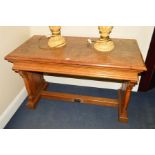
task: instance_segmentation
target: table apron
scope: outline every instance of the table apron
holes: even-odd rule
[[[15,62],[13,66],[13,69],[17,71],[27,71],[40,72],[47,73],[64,75],[73,76],[87,77],[96,78],[102,78],[109,79],[122,80],[133,81],[137,82],[138,80],[138,71],[135,70],[125,69],[110,68],[104,67],[97,67],[87,66],[73,65],[55,64],[53,64],[29,63]]]

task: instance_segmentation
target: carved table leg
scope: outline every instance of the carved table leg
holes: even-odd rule
[[[127,111],[130,98],[131,94],[131,91],[133,87],[136,83],[137,82],[128,81],[126,83],[125,81],[122,85],[121,89],[119,91],[119,95],[118,93],[119,97],[119,121],[124,122],[128,122],[128,113]]]
[[[32,72],[24,71],[19,71],[18,73],[23,77],[25,84],[28,94],[28,102],[27,104],[28,108],[33,109],[35,109],[36,106],[39,99],[40,99],[41,95],[40,96],[41,91],[45,89],[47,86],[47,84],[43,78],[43,74],[41,73]]]

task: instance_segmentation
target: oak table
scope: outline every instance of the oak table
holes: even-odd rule
[[[13,63],[13,70],[19,73],[23,78],[28,94],[28,101],[27,106],[32,109],[36,108],[37,103],[41,97],[45,98],[65,100],[66,101],[85,103],[108,106],[118,107],[118,117],[121,122],[128,122],[128,116],[127,111],[132,88],[138,82],[138,74],[146,70],[146,68],[143,60],[136,40],[128,39],[113,39],[115,45],[115,49],[113,51],[105,53],[97,51],[90,45],[87,42],[88,38],[84,37],[65,37],[66,39],[67,45],[61,48],[56,49],[52,49],[47,46],[48,38],[44,37],[46,36],[35,35],[19,47],[5,57],[6,60]],[[98,80],[110,79],[122,82],[122,87],[118,91],[118,98],[116,99],[105,98],[63,93],[57,92],[50,92],[46,90],[48,84],[43,77],[44,73],[49,73],[52,75],[65,76],[69,76],[81,78],[92,78]]]

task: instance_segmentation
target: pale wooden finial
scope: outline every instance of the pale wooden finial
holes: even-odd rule
[[[52,33],[52,35],[49,40],[48,42],[48,46],[52,48],[58,48],[64,46],[66,43],[65,38],[61,36],[61,26],[49,26],[50,29]]]
[[[111,32],[113,27],[111,26],[100,26],[98,27],[100,35],[100,39],[96,41],[95,45],[94,43],[94,48],[99,51],[104,52],[108,52],[113,50],[114,49],[114,45],[113,41],[109,38],[109,36]]]

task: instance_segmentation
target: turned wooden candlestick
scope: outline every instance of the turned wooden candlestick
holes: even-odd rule
[[[113,27],[111,26],[100,26],[98,27],[100,35],[100,39],[96,41],[95,45],[94,43],[94,48],[99,51],[104,52],[108,52],[113,50],[114,48],[114,44],[112,40],[111,40],[109,36],[111,32]]]
[[[65,38],[61,36],[61,26],[49,26],[50,30],[52,34],[52,35],[49,40],[48,42],[48,46],[52,48],[58,48],[64,46],[66,43]]]

